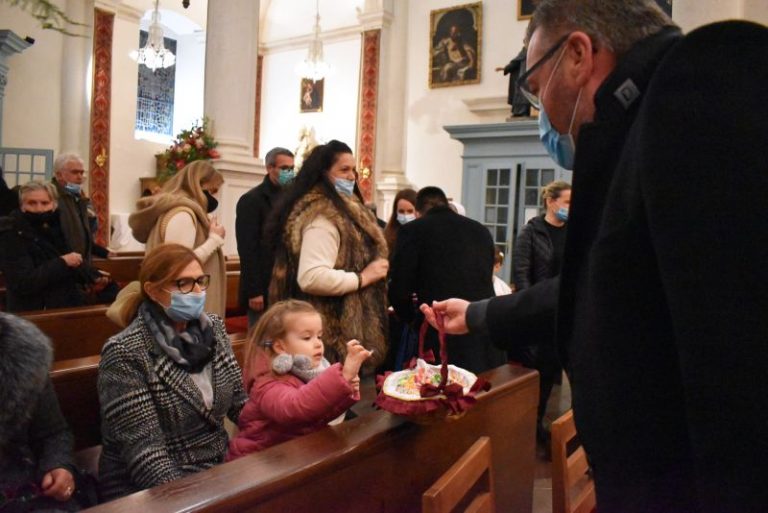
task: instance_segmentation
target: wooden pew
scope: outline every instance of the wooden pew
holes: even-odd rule
[[[54,349],[54,360],[66,360],[85,357],[99,354],[103,345],[109,337],[119,332],[122,329],[112,322],[106,317],[107,305],[96,305],[82,307],[53,309],[23,313],[21,316],[37,325],[52,341]]]
[[[58,361],[53,363],[50,376],[64,416],[68,422],[75,439],[75,450],[77,451],[101,444],[100,431],[100,411],[97,388],[98,367],[100,360],[100,354],[87,357]],[[233,351],[241,367],[244,359],[246,344],[245,333],[230,335]]]
[[[531,512],[535,456],[535,424],[538,395],[538,374],[534,371],[505,365],[483,375],[493,383],[493,390],[479,397],[477,405],[461,419],[427,426],[417,425],[383,411],[377,411],[209,470],[89,509],[93,513],[123,513],[141,511],[158,513],[197,512],[252,512],[269,513],[334,511],[357,512],[420,512],[422,494],[481,436],[491,437],[493,471],[497,485],[496,496],[498,511]]]
[[[103,271],[108,272],[115,281],[122,286],[124,286],[132,281],[138,280],[140,268],[144,258],[143,254],[131,256],[120,256],[107,259],[94,258],[92,262],[93,266]]]

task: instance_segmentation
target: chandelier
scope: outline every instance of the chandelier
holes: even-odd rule
[[[304,60],[298,63],[296,67],[296,72],[299,76],[316,81],[323,79],[330,69],[329,65],[323,60],[323,46],[320,37],[320,29],[319,0],[316,0],[316,22],[314,28],[314,36],[309,46],[307,56]]]
[[[154,9],[148,31],[148,37],[145,46],[138,50],[131,52],[131,58],[137,61],[139,65],[144,65],[148,68],[153,71],[159,68],[167,68],[175,64],[175,55],[164,47],[164,35],[162,26],[160,25],[159,0],[155,0]]]

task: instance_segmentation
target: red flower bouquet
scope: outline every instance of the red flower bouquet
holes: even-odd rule
[[[189,163],[198,160],[220,158],[219,152],[215,148],[219,145],[210,133],[208,119],[204,118],[201,124],[196,123],[189,129],[182,130],[176,137],[172,145],[163,152],[156,155],[158,162],[158,178],[161,183],[172,176]]]

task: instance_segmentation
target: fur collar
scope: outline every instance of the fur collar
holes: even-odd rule
[[[192,211],[195,215],[197,222],[208,228],[209,222],[207,216],[203,208],[196,202],[190,198],[182,194],[160,193],[156,195],[140,199],[136,205],[136,212],[130,215],[129,222],[133,235],[139,242],[146,243],[153,229],[156,225],[160,217],[174,209],[181,208],[186,208]]]
[[[46,383],[52,359],[52,349],[49,339],[32,323],[10,314],[0,313],[0,381],[2,385],[0,392],[0,448],[4,445],[21,426],[25,426],[30,418],[38,397]]]

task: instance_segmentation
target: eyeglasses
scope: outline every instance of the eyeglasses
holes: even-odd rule
[[[528,83],[529,77],[547,61],[553,57],[565,42],[570,37],[571,33],[568,33],[559,40],[532,66],[525,71],[517,80],[517,86],[523,95],[533,107],[541,111],[541,102],[539,97],[531,91],[530,85]]]
[[[193,291],[196,284],[199,286],[201,291],[205,291],[208,287],[210,283],[210,274],[205,274],[195,278],[183,278],[176,280],[172,280],[171,283],[175,284],[179,292],[183,294],[187,294]]]

